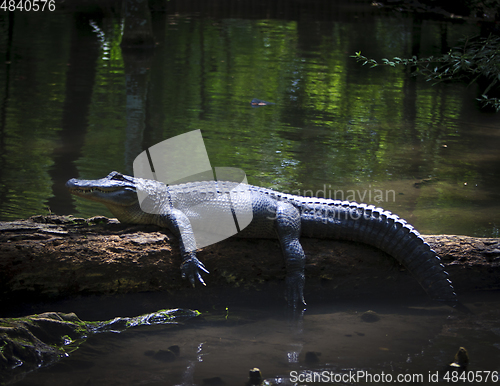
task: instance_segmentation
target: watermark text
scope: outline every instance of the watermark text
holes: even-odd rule
[[[402,384],[415,383],[419,384],[424,382],[431,383],[436,383],[441,382],[454,384],[458,382],[481,383],[499,383],[500,380],[498,371],[447,371],[443,372],[435,371],[429,371],[426,373],[415,373],[395,374],[382,372],[378,373],[371,373],[365,370],[353,370],[345,372],[321,371],[290,371],[290,382],[300,385],[306,385],[309,383],[349,383],[353,384],[362,383],[398,383]]]
[[[374,189],[369,184],[369,189],[359,190],[350,189],[346,190],[338,189],[333,189],[330,184],[324,184],[322,189],[319,189],[315,191],[311,190],[304,190],[302,191],[299,189],[291,191],[284,191],[282,192],[300,196],[309,197],[317,197],[336,200],[362,202],[373,202],[377,203],[386,202],[395,202],[396,198],[396,194],[394,190],[386,190]]]

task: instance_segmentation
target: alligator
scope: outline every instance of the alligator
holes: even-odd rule
[[[284,255],[286,268],[286,297],[289,304],[295,308],[304,303],[304,279],[305,255],[299,240],[301,236],[313,238],[347,240],[364,243],[377,247],[392,256],[411,273],[431,298],[451,305],[458,304],[457,296],[445,270],[438,257],[413,226],[389,211],[370,205],[338,200],[291,195],[251,185],[241,184],[242,189],[249,194],[253,216],[249,225],[238,233],[237,237],[275,238],[279,240]],[[203,181],[174,185],[166,185],[158,181],[131,177],[114,171],[105,177],[97,180],[70,179],[66,185],[72,194],[104,204],[121,223],[152,224],[167,228],[178,237],[182,259],[181,272],[194,285],[197,280],[205,285],[200,272],[209,272],[197,258],[193,240],[189,238],[190,221],[183,211],[200,203],[209,201],[209,205],[219,205],[217,201],[206,198],[228,190],[225,181]],[[138,200],[138,192],[146,192],[156,210],[144,212]]]

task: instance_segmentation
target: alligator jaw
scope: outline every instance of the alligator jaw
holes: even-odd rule
[[[93,193],[97,191],[98,192],[105,194],[107,193],[114,192],[120,189],[119,187],[115,187],[106,189],[94,187],[84,187],[68,186],[67,184],[70,193],[79,196],[86,198],[88,198],[88,195]]]
[[[96,180],[87,180],[71,179],[67,181],[66,186],[71,194],[87,199],[103,203],[107,206],[129,206],[137,203],[137,193],[134,178],[126,179],[120,174],[116,172],[112,172],[107,177]]]

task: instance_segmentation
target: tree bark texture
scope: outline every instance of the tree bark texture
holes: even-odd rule
[[[3,301],[31,301],[61,298],[89,294],[107,294],[155,291],[181,292],[190,287],[188,281],[181,278],[180,268],[181,262],[177,241],[169,231],[159,227],[121,224],[115,219],[96,217],[88,219],[58,216],[35,216],[30,219],[0,223],[0,296]],[[372,247],[351,242],[302,238],[302,243],[307,256],[306,271],[306,299],[316,296],[325,297],[365,296],[375,292],[421,293],[421,289],[408,272],[387,254]],[[284,285],[285,267],[278,240],[231,238],[198,251],[198,257],[211,273],[205,276],[207,287],[197,286],[196,291],[206,291],[210,288],[239,288],[251,291],[270,284]],[[433,235],[423,237],[439,255],[448,272],[458,294],[479,290],[494,290],[500,288],[500,239],[447,235]]]

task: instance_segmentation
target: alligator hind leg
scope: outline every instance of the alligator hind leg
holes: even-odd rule
[[[299,240],[301,229],[301,219],[299,211],[291,204],[278,201],[276,209],[275,227],[281,246],[284,255],[287,273],[286,280],[286,296],[289,306],[297,307],[301,304],[306,305],[303,296],[305,276],[304,277],[305,257],[304,252]]]

